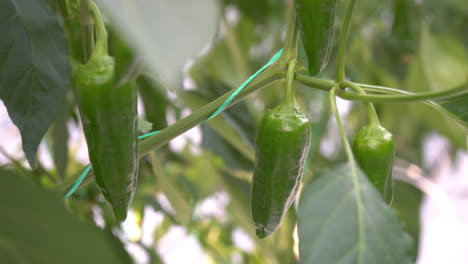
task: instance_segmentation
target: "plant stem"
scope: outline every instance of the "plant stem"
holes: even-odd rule
[[[98,7],[95,3],[96,2],[91,1],[90,4],[90,9],[92,14],[94,18],[96,29],[96,41],[93,49],[91,54],[91,58],[89,59],[96,59],[108,55],[108,42],[107,31],[100,11]]]
[[[413,93],[392,88],[386,87],[363,84],[357,84],[365,90],[375,91],[378,92],[392,93],[395,95],[381,95],[359,94],[343,90],[338,95],[339,97],[348,100],[377,103],[405,103],[410,102],[430,100],[439,99],[447,97],[454,96],[459,94],[468,92],[468,82],[453,88],[435,92],[417,93]]]
[[[345,66],[346,46],[349,33],[350,23],[355,2],[355,0],[349,0],[346,10],[346,12],[342,28],[340,35],[340,37],[338,49],[337,68],[337,72],[336,81],[339,83],[344,81],[345,79]]]
[[[332,113],[336,120],[340,136],[345,153],[348,159],[348,160],[353,167],[355,166],[355,161],[353,153],[349,142],[347,138],[346,133],[343,126],[336,103],[336,92],[337,86],[335,86],[330,90],[329,95],[329,100]]]
[[[90,57],[92,51],[94,46],[94,22],[90,13],[89,4],[90,0],[80,0],[80,6],[79,10],[81,34],[82,38],[83,52],[83,62],[87,62]]]
[[[171,140],[205,121],[212,113],[218,109],[235,90],[232,90],[212,101],[193,113],[170,126],[162,130],[158,133],[143,140],[139,143],[139,150],[138,157],[141,158],[153,151],[166,144]],[[240,92],[230,103],[224,110],[241,100],[248,95],[276,81],[284,80],[285,74],[281,70],[283,65],[275,62],[275,63],[261,73]],[[65,193],[80,175],[77,174],[69,178],[64,183],[57,186],[57,189]],[[78,189],[82,188],[94,178],[93,174],[90,172]]]
[[[297,59],[297,55],[298,31],[296,17],[295,0],[291,0],[288,8],[287,21],[286,30],[286,34],[283,51],[283,55],[279,59],[279,64],[286,65],[292,59]]]
[[[380,126],[380,124],[379,119],[374,106],[372,103],[365,103],[367,114],[368,112],[369,125],[372,126]],[[366,94],[364,90],[356,84],[351,82],[343,82],[341,87],[340,88],[350,87],[351,88],[357,92],[361,94]]]
[[[190,115],[182,119],[155,135],[149,137],[142,141],[139,146],[139,156],[140,158],[146,155],[153,150],[158,148],[167,143],[174,138],[182,134],[202,122],[221,106],[230,95],[234,91],[230,91],[204,106]],[[255,91],[285,76],[282,74],[275,65],[272,65],[253,80],[250,84],[246,86],[242,92],[238,94],[226,108],[241,100],[246,96]],[[278,63],[276,66],[280,66]]]
[[[287,82],[285,94],[285,98],[283,104],[291,107],[295,107],[298,105],[297,104],[294,93],[294,78],[297,61],[298,60],[294,59],[290,61],[288,65],[288,69],[286,77]]]
[[[331,80],[321,79],[317,78],[307,75],[299,73],[295,73],[295,80],[307,86],[325,91],[329,92],[335,84],[335,81]]]
[[[453,88],[435,92],[418,93],[414,93],[389,87],[365,84],[360,83],[346,82],[346,84],[354,84],[366,91],[369,91],[382,93],[386,93],[388,95],[376,94],[361,94],[354,92],[347,91],[342,89],[338,91],[337,96],[343,99],[357,101],[376,103],[405,103],[429,100],[437,99],[454,96],[460,94],[468,92],[468,82],[460,85]],[[329,92],[335,83],[334,80],[320,79],[299,73],[295,73],[295,80],[307,86]]]

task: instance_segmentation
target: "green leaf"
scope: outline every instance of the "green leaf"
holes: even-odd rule
[[[145,113],[145,117],[152,123],[152,130],[159,130],[163,129],[167,127],[166,113],[167,103],[166,89],[160,85],[160,84],[146,76],[139,76],[136,82],[137,84],[139,93],[140,93],[144,108]]]
[[[181,78],[182,68],[187,61],[199,53],[210,41],[217,29],[218,23],[218,3],[214,0],[206,0],[190,1],[182,0],[160,1],[143,0],[137,1],[115,0],[98,0],[106,14],[110,16],[111,20],[131,47],[143,58],[155,75],[160,77],[171,87],[177,87]]]
[[[423,90],[436,91],[453,87],[465,83],[466,81],[468,70],[468,57],[462,43],[458,40],[447,36],[437,36],[432,34],[429,30],[429,26],[424,24],[421,35],[419,59],[422,71],[429,85],[425,86],[413,87],[414,89]]]
[[[138,117],[138,121],[137,126],[138,126],[138,130],[151,130],[153,126],[153,124],[152,123],[147,121],[140,117]]]
[[[468,134],[468,92],[455,96],[438,100],[434,100],[439,106],[449,113],[452,118],[452,120],[464,127],[464,131]]]
[[[464,122],[455,116],[438,104],[431,101],[422,103],[409,105],[409,109],[413,116],[423,122],[428,127],[448,137],[455,146],[462,148],[466,147],[466,134],[468,131]],[[429,87],[428,80],[426,79],[419,61],[415,60],[410,66],[408,76],[406,81],[406,85],[411,90],[415,90],[426,89],[423,87]]]
[[[150,155],[153,172],[157,180],[157,183],[169,201],[175,212],[176,217],[183,225],[187,225],[191,222],[193,214],[194,207],[190,201],[190,197],[188,193],[183,189],[181,184],[176,179],[175,175],[170,175],[166,172],[165,168],[155,154],[151,153]]]
[[[234,127],[231,127],[228,122],[224,119],[220,117],[216,117],[211,119],[207,124],[228,142],[237,150],[250,161],[255,161],[255,154],[253,149],[250,145],[246,143]],[[198,109],[210,102],[192,92],[181,92],[177,95],[184,101],[185,104],[193,109]]]
[[[33,263],[37,264],[64,263],[72,264],[91,263],[133,263],[120,242],[108,232],[104,232],[97,227],[80,221],[65,210],[62,198],[29,182],[21,175],[6,171],[0,171],[0,221],[0,258],[3,263]]]
[[[0,45],[0,98],[4,103],[13,122],[19,128],[22,137],[23,149],[31,166],[34,167],[36,151],[41,139],[64,105],[65,96],[70,86],[71,68],[67,58],[67,45],[63,31],[59,24],[55,15],[47,0],[5,0],[0,2],[0,31],[2,35]]]
[[[402,263],[411,263],[409,253],[411,242],[409,235],[405,233],[396,215],[383,201],[362,172],[356,165],[347,163],[328,170],[320,174],[317,179],[305,185],[302,193],[298,211],[298,235],[299,233],[301,263],[356,263],[360,264],[369,263],[389,264]]]
[[[55,121],[50,132],[50,136],[52,140],[52,151],[54,163],[58,174],[60,179],[64,180],[68,162],[68,144],[69,134],[67,124],[68,119],[70,111],[67,105],[64,110],[60,113],[58,117]]]

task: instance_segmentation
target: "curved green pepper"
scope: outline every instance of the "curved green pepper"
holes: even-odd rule
[[[255,225],[257,238],[265,238],[274,232],[280,225],[285,215],[295,198],[301,182],[305,163],[311,143],[311,123],[301,111],[297,105],[291,87],[284,103],[266,113],[262,119],[260,125],[256,138],[256,160],[253,178],[253,184],[251,198],[251,212]]]
[[[335,12],[335,6],[336,0],[296,0],[296,7],[299,26],[302,40],[308,59],[308,66],[310,74],[314,76],[320,73],[323,68],[327,65],[331,51],[333,39],[333,31]]]
[[[394,143],[392,134],[380,125],[370,125],[362,128],[355,136],[353,144],[353,151],[356,159],[360,167],[366,174],[370,180],[379,191],[384,195],[388,182],[390,182],[395,152],[394,147]]]
[[[80,66],[74,78],[74,88],[83,128],[88,146],[88,150],[96,181],[105,198],[112,206],[116,219],[122,222],[126,217],[128,208],[135,192],[138,166],[137,157],[138,150],[137,117],[137,94],[133,83],[117,86],[115,80],[115,66],[114,59],[107,54],[107,37],[103,23],[96,5],[91,2],[91,10],[96,20],[97,38],[95,47],[88,62]]]

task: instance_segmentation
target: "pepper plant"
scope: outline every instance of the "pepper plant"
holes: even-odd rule
[[[8,263],[169,263],[169,253],[156,249],[175,226],[183,226],[187,236],[194,238],[212,263],[230,263],[234,257],[246,263],[415,263],[420,233],[418,211],[422,196],[418,184],[409,185],[404,164],[421,167],[424,154],[421,147],[424,134],[434,130],[448,138],[455,149],[466,150],[468,130],[468,62],[466,33],[468,13],[463,1],[403,0],[384,1],[328,0],[251,1],[235,0],[165,1],[83,0],[3,0],[0,4],[0,96],[14,125],[18,128],[26,160],[1,149],[8,161],[0,170],[0,258]],[[86,142],[88,164],[80,159],[70,143],[71,128],[78,129]],[[203,203],[220,195],[228,198],[221,218],[203,212]],[[148,232],[144,225],[153,213],[161,215],[161,223],[156,226],[150,239],[145,239],[141,232]],[[235,233],[242,232],[254,243],[250,248],[235,241]],[[126,251],[132,245],[144,250],[145,259]],[[348,113],[340,112],[338,99],[353,106]],[[126,234],[125,224],[135,224],[140,233]],[[324,150],[330,137],[336,142],[328,153]],[[42,155],[52,156],[53,166],[46,166]],[[174,144],[184,135],[182,148]],[[37,153],[41,143],[47,152]],[[141,103],[137,112],[137,93]]]

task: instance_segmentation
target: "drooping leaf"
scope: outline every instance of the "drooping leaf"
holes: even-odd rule
[[[166,91],[160,84],[146,76],[141,76],[136,80],[137,84],[140,95],[143,102],[145,112],[145,116],[152,125],[152,130],[159,130],[163,129],[167,127],[167,121],[166,117],[167,111],[166,109],[167,105],[167,100]]]
[[[176,87],[181,76],[183,65],[191,58],[199,54],[204,47],[209,44],[217,29],[218,11],[217,0],[200,0],[196,1],[176,0],[153,1],[149,0],[134,1],[118,0],[98,0],[106,14],[108,14],[114,24],[128,43],[136,50],[137,54],[141,56],[155,75],[161,77],[164,83],[172,87]]]
[[[50,135],[52,139],[52,151],[54,163],[58,174],[61,179],[64,179],[68,162],[68,142],[69,134],[67,124],[68,119],[69,115],[69,108],[66,106],[64,111],[61,112],[58,117],[53,124],[52,129]]]
[[[359,168],[351,163],[346,163],[319,174],[318,178],[305,185],[302,193],[298,211],[298,231],[300,243],[300,263],[337,263],[350,264],[379,263],[383,264],[406,263],[411,263],[409,255],[411,240],[408,234],[403,229],[396,215],[383,201]]]
[[[0,43],[0,98],[4,103],[14,124],[19,128],[22,138],[23,149],[31,166],[34,167],[36,150],[43,136],[59,112],[63,109],[65,96],[70,86],[71,68],[67,58],[67,45],[64,33],[54,13],[47,0],[6,0],[0,2],[0,31],[2,35]]]
[[[81,263],[133,263],[122,245],[116,238],[94,226],[81,222],[75,217],[68,213],[64,207],[62,198],[29,182],[21,175],[6,171],[0,171],[0,221],[0,258],[3,263],[35,263],[39,264],[62,263],[76,264]]]

